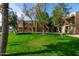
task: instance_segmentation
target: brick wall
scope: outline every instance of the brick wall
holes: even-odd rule
[[[79,34],[79,12],[76,12],[75,19],[76,30],[76,34]]]

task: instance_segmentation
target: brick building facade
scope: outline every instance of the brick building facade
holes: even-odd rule
[[[66,26],[66,33],[73,34],[79,34],[79,12],[75,12],[69,15],[64,19],[66,19],[65,24],[66,22],[68,26]]]
[[[71,34],[79,34],[79,12],[75,12],[73,13],[66,16],[68,17],[65,17],[65,21],[64,22],[67,26],[66,27],[66,31],[65,29],[66,33]],[[33,32],[42,32],[42,27],[38,25],[39,24],[35,21],[33,21],[33,25],[30,19],[30,21],[24,21],[24,20],[20,18],[17,22],[18,26],[17,28],[17,32],[32,32],[32,28],[33,30]],[[46,26],[44,29],[45,32],[49,32],[49,30]],[[55,28],[55,30],[56,30],[56,29]]]
[[[17,21],[18,27],[17,28],[17,32],[42,32],[42,27],[38,25],[39,24],[35,21],[33,21],[33,25],[31,20],[25,21],[22,19],[21,19]],[[46,27],[44,27],[44,31],[47,32],[48,32],[48,28]]]

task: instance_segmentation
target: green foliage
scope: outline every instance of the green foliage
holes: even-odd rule
[[[64,16],[68,15],[70,11],[68,11],[72,8],[71,7],[67,7],[69,6],[65,3],[59,3],[59,5],[63,12]]]
[[[40,24],[44,26],[44,25],[48,24],[49,15],[48,14],[46,11],[45,5],[43,4],[37,4],[36,9],[36,19]]]
[[[8,21],[9,19],[9,25],[13,27],[14,28],[16,28],[17,24],[17,16],[15,12],[11,10],[9,10]]]
[[[59,25],[61,20],[62,20],[63,13],[60,8],[56,7],[56,8],[53,12],[53,17],[54,25]]]
[[[58,3],[53,11],[53,21],[54,25],[59,26],[60,26],[63,21],[64,21],[64,18],[68,13],[69,15],[69,11],[70,7],[69,9],[67,5],[63,3],[59,3],[59,5]]]
[[[48,24],[47,24],[50,30],[51,30],[52,27],[54,27],[54,24],[52,20],[52,17],[49,17],[48,22]]]
[[[37,18],[39,22],[39,23],[43,25],[48,24],[48,21],[49,17],[47,12],[41,12],[39,17],[39,14],[38,13]]]

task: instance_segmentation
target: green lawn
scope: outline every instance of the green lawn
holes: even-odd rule
[[[45,55],[50,56],[54,56],[57,55],[55,56],[63,55],[67,55],[65,56],[72,55],[79,55],[79,38],[70,37],[63,35],[65,36],[61,36],[56,34],[43,34],[45,35],[39,34],[26,34],[18,35],[11,33],[10,32],[9,36],[7,48],[7,52],[5,53],[9,53],[6,55],[15,55],[13,56],[20,55],[25,55],[29,56],[27,55],[34,56],[47,56]]]
[[[0,34],[0,38],[1,40],[2,33],[1,31]]]

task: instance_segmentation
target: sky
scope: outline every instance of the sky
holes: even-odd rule
[[[79,11],[79,3],[69,3],[68,6],[69,7],[73,8],[71,9],[70,12]],[[10,8],[11,8],[15,11],[17,12],[21,12],[22,6],[17,4],[16,4],[12,3],[14,4],[9,4]],[[50,15],[51,12],[53,7],[51,3],[47,6],[47,10]],[[32,7],[33,4],[28,4],[27,3],[28,7]],[[20,16],[20,15],[19,14],[19,16]]]
[[[9,7],[13,9],[13,11],[17,12],[18,17],[22,17],[20,16],[25,14],[22,12],[22,7],[20,3],[19,4],[11,3],[10,2]],[[68,3],[68,7],[71,7],[70,12],[71,13],[78,11],[79,11],[79,3]],[[48,4],[47,7],[47,11],[49,15],[50,17],[53,9],[54,9],[53,4],[52,2],[52,4]],[[28,8],[32,7],[32,5],[37,5],[35,4],[29,4],[28,2],[27,6],[28,4]],[[0,13],[0,27],[1,25],[2,17]],[[29,20],[28,16],[27,18],[26,16],[26,20]]]
[[[14,4],[9,4],[10,8],[11,8],[16,12],[17,12],[18,17],[22,16],[20,15],[23,14],[22,9],[21,11],[22,7],[20,4],[16,4],[12,3]],[[77,11],[79,11],[79,3],[69,3],[68,6],[69,7],[73,8],[71,9],[70,10],[71,13]],[[51,4],[48,4],[47,9],[47,11],[51,17],[51,13],[53,9],[54,9],[53,4],[49,3]],[[28,4],[27,3],[28,7],[32,7],[33,4]],[[34,5],[35,5],[35,4],[34,3]]]

